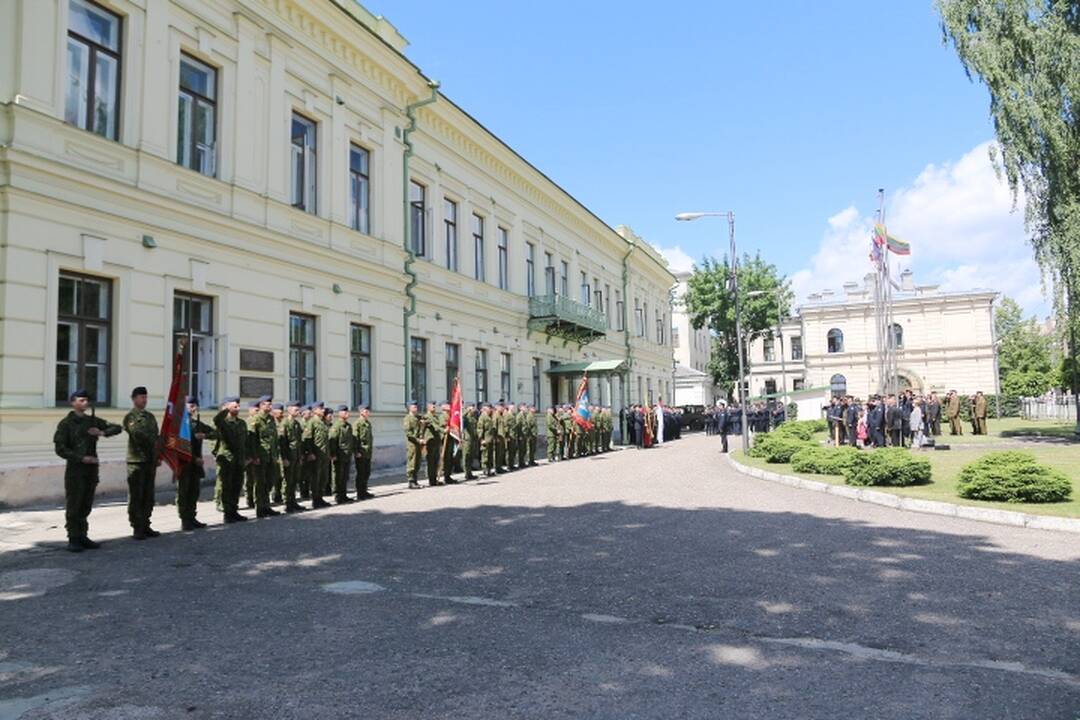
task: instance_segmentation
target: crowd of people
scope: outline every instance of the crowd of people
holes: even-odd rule
[[[634,404],[620,411],[620,421],[627,434],[627,444],[643,449],[681,438],[683,426],[683,409],[667,407],[661,401],[655,405]]]
[[[941,435],[943,417],[948,421],[951,435],[963,435],[961,395],[951,390],[942,401],[936,392],[918,394],[909,389],[897,394],[871,396],[865,403],[851,396],[833,398],[826,411],[830,437],[834,445],[848,445],[858,447],[909,447],[918,448],[935,444],[934,438]],[[987,399],[980,390],[969,398],[970,418],[973,434],[987,434]]]

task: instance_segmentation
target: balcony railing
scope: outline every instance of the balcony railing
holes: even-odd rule
[[[529,298],[529,331],[537,331],[569,341],[586,344],[605,335],[607,330],[606,316],[600,311],[560,295],[547,295]]]

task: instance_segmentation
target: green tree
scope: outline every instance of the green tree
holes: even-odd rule
[[[969,77],[977,77],[990,91],[990,110],[998,142],[994,157],[996,168],[1004,172],[1015,199],[1023,192],[1027,225],[1036,258],[1045,274],[1063,291],[1055,303],[1068,333],[1071,357],[1077,357],[1077,312],[1080,307],[1080,106],[1080,4],[1075,0],[937,0],[945,41],[952,42]],[[1072,390],[1078,392],[1074,376]]]
[[[1006,395],[1035,396],[1045,393],[1054,383],[1058,375],[1055,371],[1055,346],[1054,337],[1041,331],[1035,318],[1023,319],[1021,307],[1009,297],[1004,297],[995,312],[994,323],[999,344],[998,351],[998,366],[1001,389]]]
[[[730,286],[731,271],[729,257],[718,260],[707,257],[694,271],[688,281],[685,304],[693,328],[710,328],[713,336],[709,368],[715,383],[730,390],[736,387],[738,376],[738,346],[735,328],[735,302]],[[775,265],[766,262],[758,255],[751,256],[746,253],[738,266],[738,286],[740,295],[742,331],[747,342],[769,332],[777,325],[779,311],[786,316],[789,312],[793,296],[785,278],[779,274]],[[754,291],[764,291],[754,298],[747,295]]]

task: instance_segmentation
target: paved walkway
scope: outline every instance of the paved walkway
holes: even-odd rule
[[[91,517],[92,536],[108,539],[103,550],[72,555],[55,548],[45,512],[0,514],[0,662],[0,720],[8,718],[620,718],[1076,718],[1080,712],[1080,547],[1074,535],[1011,528],[896,511],[747,478],[720,464],[714,439],[695,436],[648,451],[632,450],[514,473],[488,482],[413,491],[387,484],[371,502],[139,542],[123,538],[123,507],[98,508]],[[161,530],[175,523],[172,508],[158,507]],[[11,517],[32,524],[14,536]]]

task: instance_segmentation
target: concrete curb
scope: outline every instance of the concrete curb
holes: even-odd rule
[[[751,477],[807,490],[835,495],[857,501],[886,506],[896,509],[1025,528],[1063,532],[1080,533],[1080,519],[1034,515],[1013,511],[984,508],[900,496],[866,488],[831,484],[763,470],[740,463],[730,455],[726,455],[727,462],[736,470]]]

